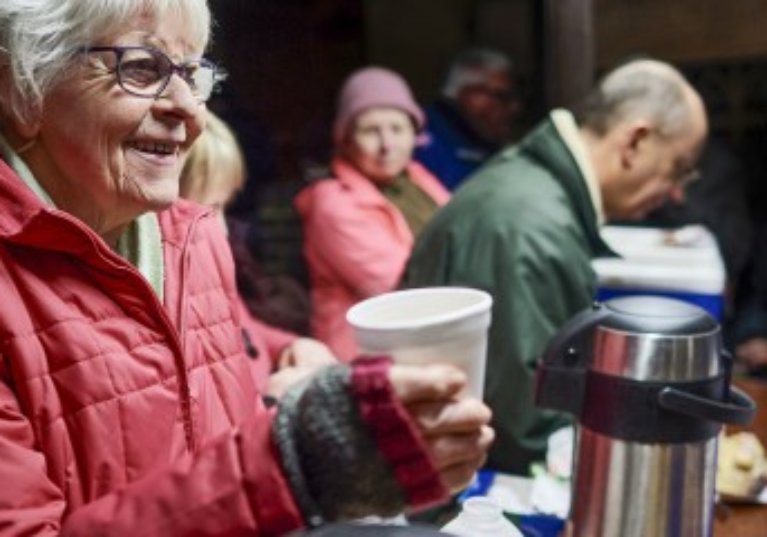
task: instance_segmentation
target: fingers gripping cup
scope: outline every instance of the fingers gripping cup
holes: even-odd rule
[[[487,332],[491,318],[492,297],[484,291],[459,287],[433,287],[390,292],[362,301],[351,308],[347,313],[347,319],[354,329],[356,341],[365,354],[390,354],[397,363],[417,365],[437,363],[450,363],[462,369],[468,377],[468,393],[482,400],[486,362]]]

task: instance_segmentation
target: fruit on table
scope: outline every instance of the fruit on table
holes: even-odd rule
[[[721,494],[730,496],[747,498],[756,495],[764,486],[767,475],[767,464],[764,449],[756,436],[749,432],[742,432],[727,436],[721,436],[719,444],[717,476],[716,481],[716,489]]]

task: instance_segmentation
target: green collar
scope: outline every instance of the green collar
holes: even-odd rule
[[[596,212],[585,180],[576,161],[563,140],[551,118],[547,118],[542,123],[520,142],[519,150],[524,153],[550,171],[555,180],[559,182],[572,203],[578,220],[584,230],[595,257],[612,256],[616,255],[602,239],[599,233]]]
[[[118,240],[115,250],[120,255],[134,265],[137,269],[149,282],[161,301],[163,297],[164,269],[163,250],[162,240],[158,218],[156,212],[149,212],[141,215],[130,223]]]

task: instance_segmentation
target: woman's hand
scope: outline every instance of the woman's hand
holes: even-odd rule
[[[471,481],[475,473],[484,463],[487,451],[494,438],[494,431],[488,426],[491,416],[490,409],[479,400],[467,397],[457,397],[466,384],[466,376],[457,368],[447,365],[408,366],[395,364],[390,369],[389,376],[396,393],[423,436],[429,453],[445,484],[454,492],[464,489]]]
[[[266,394],[279,399],[291,387],[308,379],[321,368],[339,362],[326,345],[316,340],[308,338],[298,338],[285,348],[278,358],[277,369],[269,377]]]
[[[273,373],[269,376],[267,385],[265,390],[265,394],[276,399],[280,399],[290,388],[298,384],[307,380],[318,371],[319,367],[287,367]]]
[[[278,359],[277,368],[279,370],[290,367],[311,367],[316,368],[337,363],[338,360],[326,345],[317,340],[309,338],[298,338],[283,350]]]

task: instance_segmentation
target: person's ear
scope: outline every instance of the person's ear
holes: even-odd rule
[[[23,145],[35,139],[39,134],[41,127],[41,123],[40,114],[34,111],[27,113],[27,117],[21,117],[15,113],[7,113],[4,110],[0,112],[0,122],[4,127],[3,132],[8,139],[12,146]]]
[[[653,131],[652,126],[646,121],[642,120],[638,120],[632,122],[626,126],[623,133],[621,147],[620,151],[622,168],[626,170],[633,168],[636,164],[641,154],[645,149]]]
[[[13,85],[10,72],[10,67],[7,65],[0,65],[0,87],[3,88],[0,98],[0,123],[3,127],[3,131],[7,137],[23,141],[29,141],[34,139],[38,135],[41,125],[39,109],[32,110],[28,110],[24,117],[21,117],[19,113],[13,111],[9,104],[12,100],[11,95],[11,88]]]
[[[8,76],[7,68],[0,67],[0,87],[4,88],[3,93],[0,97],[0,123],[3,127],[3,131],[6,137],[15,139],[15,141],[29,141],[35,139],[40,131],[42,122],[40,109],[42,105],[26,110],[23,114],[13,110],[10,105],[11,97],[9,88],[11,83]]]
[[[38,120],[30,120],[23,118],[19,118],[14,115],[8,115],[0,112],[0,132],[14,151],[20,154],[25,152],[35,144],[40,130],[41,122]]]

